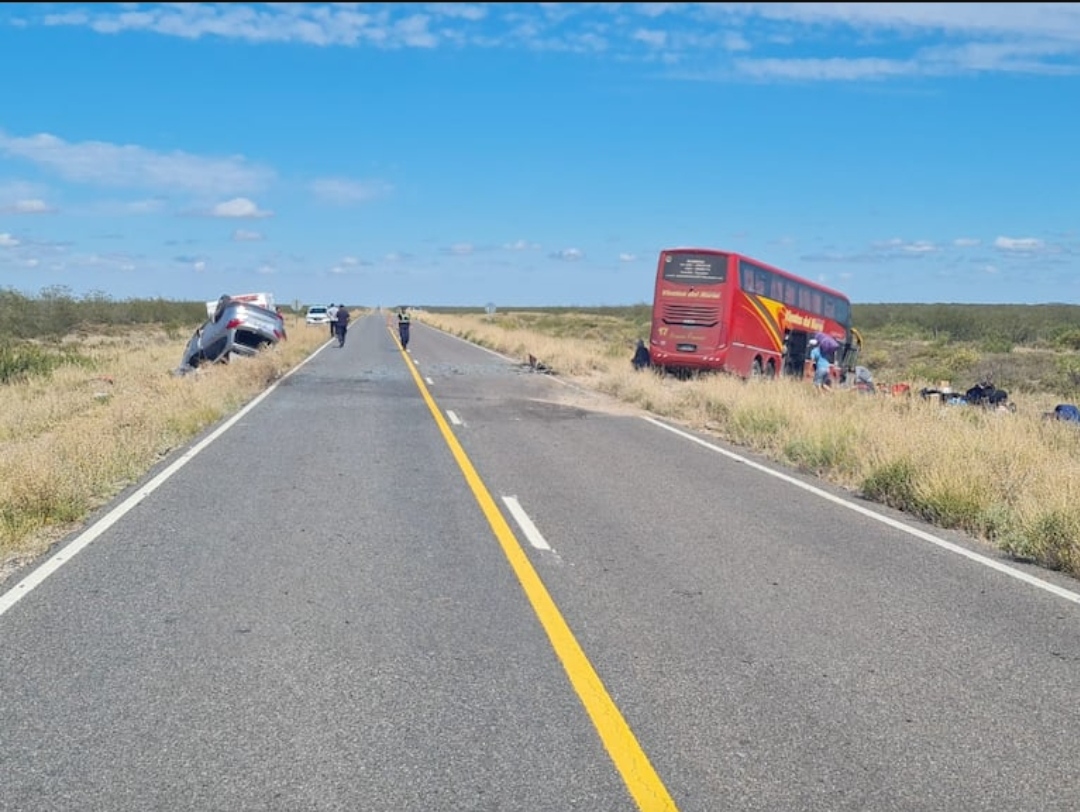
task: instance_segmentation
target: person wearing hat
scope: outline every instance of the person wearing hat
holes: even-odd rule
[[[829,385],[829,373],[831,365],[827,357],[822,351],[817,338],[811,338],[807,345],[811,348],[809,356],[814,366],[814,372],[813,383],[815,387],[824,388]]]

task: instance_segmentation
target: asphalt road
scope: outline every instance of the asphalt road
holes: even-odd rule
[[[552,810],[861,810],[1080,810],[1080,583],[1005,562],[984,548],[853,501],[837,491],[693,433],[682,432],[418,323],[406,357],[381,315],[355,322],[343,349],[329,344],[248,409],[168,460],[35,569],[8,580],[0,597],[0,810],[283,810]]]

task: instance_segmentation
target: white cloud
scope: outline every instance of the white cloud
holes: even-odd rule
[[[241,229],[237,229],[232,233],[231,240],[238,242],[243,242],[260,241],[264,239],[263,234],[257,231]]]
[[[538,244],[529,242],[520,238],[519,240],[504,245],[503,248],[507,250],[517,251],[532,250],[538,250],[541,246]]]
[[[872,249],[875,254],[882,257],[890,255],[895,257],[906,256],[918,256],[937,252],[941,249],[934,243],[922,240],[910,242],[899,238],[893,238],[888,240],[874,243]]]
[[[577,261],[583,258],[584,256],[583,252],[576,248],[566,248],[551,254],[551,258],[564,261]]]
[[[363,202],[388,194],[393,189],[390,185],[380,181],[357,181],[340,178],[323,178],[314,180],[309,187],[311,192],[318,198],[326,202],[341,205]]]
[[[19,245],[20,241],[8,233],[0,233],[0,247],[14,247]]]
[[[9,206],[5,207],[4,210],[10,213],[27,214],[54,213],[55,209],[47,204],[43,199],[36,198],[18,200]]]
[[[0,154],[29,161],[70,181],[102,186],[185,191],[198,194],[217,195],[258,190],[266,187],[274,177],[274,172],[268,168],[252,164],[241,156],[219,157],[202,157],[179,151],[158,152],[136,145],[119,145],[101,141],[67,142],[54,135],[43,133],[26,137],[14,137],[0,130]]]
[[[222,218],[249,218],[254,219],[272,216],[272,212],[261,210],[255,202],[245,197],[238,197],[216,204],[207,212],[208,216]]]
[[[916,241],[916,242],[905,244],[901,246],[901,250],[909,253],[918,254],[932,253],[939,250],[935,244],[927,241]]]
[[[30,4],[19,22],[33,25],[86,27],[106,36],[138,31],[192,40],[209,37],[259,43],[300,43],[321,47],[530,49],[534,51],[610,54],[616,59],[636,58],[679,66],[686,78],[733,78],[833,81],[988,72],[1035,73],[1076,73],[1080,68],[1080,5],[1073,3],[978,3],[590,3],[488,4],[466,3],[391,4],[327,3],[194,3],[90,5]],[[730,62],[731,54],[752,51],[759,58]]]
[[[737,52],[752,50],[752,45],[742,34],[731,32],[723,36],[723,49],[730,52]]]
[[[160,212],[165,208],[166,201],[160,197],[126,202],[123,206],[125,212],[131,214],[148,214]]]
[[[473,245],[469,243],[457,243],[451,246],[450,246],[448,250],[451,254],[459,256],[465,256],[473,254],[475,249]]]
[[[457,18],[472,21],[479,21],[487,18],[487,10],[483,5],[462,3],[429,3],[426,8],[446,18]]]
[[[786,79],[824,81],[849,81],[869,79],[878,79],[916,74],[922,72],[920,66],[911,62],[877,58],[848,58],[834,57],[822,59],[813,58],[801,59],[741,59],[735,61],[734,66],[737,73],[753,79]]]
[[[134,215],[144,215],[158,213],[165,210],[167,203],[167,199],[159,197],[139,200],[101,200],[94,203],[86,209],[89,214],[99,216],[120,217]]]
[[[1045,244],[1042,240],[1035,238],[1013,238],[1004,236],[1000,236],[995,239],[994,246],[998,249],[1003,251],[1018,252],[1034,252],[1039,251],[1045,248]]]
[[[101,34],[117,34],[127,31],[146,31],[188,39],[211,37],[243,40],[254,43],[298,42],[319,46],[352,46],[363,44],[389,49],[405,47],[431,48],[450,32],[432,32],[429,27],[438,17],[476,23],[485,16],[484,9],[476,5],[434,4],[426,6],[424,14],[413,13],[414,6],[378,9],[371,13],[360,12],[358,4],[228,4],[188,3],[184,4],[161,4],[139,10],[88,12],[83,10],[46,14],[43,19],[44,25],[89,27]]]
[[[666,46],[668,39],[667,31],[651,29],[639,29],[631,35],[631,39],[641,42],[651,47],[659,49]]]
[[[632,262],[636,260],[637,256],[632,253],[624,253],[626,252],[618,254],[618,259],[622,262]]]
[[[980,240],[975,238],[958,238],[954,240],[954,245],[961,248],[978,246],[980,244]]]
[[[33,197],[43,197],[47,193],[45,187],[40,184],[24,181],[4,181],[0,183],[0,199],[8,201],[20,198]]]

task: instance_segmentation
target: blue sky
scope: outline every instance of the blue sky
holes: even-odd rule
[[[857,302],[1039,303],[1080,301],[1080,3],[412,4],[5,4],[0,11],[0,70],[7,80],[7,102],[0,107],[0,286],[33,295],[50,285],[124,298],[213,299],[223,292],[269,291],[285,303],[500,305],[616,305],[649,302],[659,249],[678,245],[734,249],[840,289]]]

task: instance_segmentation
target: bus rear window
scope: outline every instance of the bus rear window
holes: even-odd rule
[[[728,261],[728,256],[723,254],[699,253],[669,253],[664,256],[663,279],[683,283],[721,283],[725,281]]]

